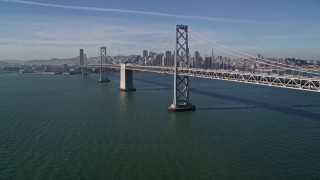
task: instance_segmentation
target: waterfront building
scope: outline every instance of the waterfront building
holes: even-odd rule
[[[203,65],[203,69],[211,69],[212,65],[212,58],[210,57],[205,57],[204,64]]]
[[[172,66],[173,64],[171,51],[166,51],[163,53],[162,62],[162,66]]]
[[[148,55],[148,50],[143,50],[143,58],[146,59]]]
[[[202,58],[200,57],[200,53],[197,51],[195,51],[194,56],[194,60],[193,58],[194,63],[192,64],[194,64],[194,68],[202,68]]]
[[[83,65],[84,63],[84,50],[82,49],[80,49],[80,65]]]

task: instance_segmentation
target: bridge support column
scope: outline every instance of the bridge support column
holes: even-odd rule
[[[172,104],[168,107],[168,111],[178,112],[179,111],[194,111],[196,107],[192,105],[189,101],[189,77],[187,76],[183,76],[179,75],[178,70],[178,64],[180,68],[190,68],[189,58],[188,37],[188,26],[182,25],[177,25],[176,28],[176,48],[174,62],[174,91],[173,104]]]
[[[119,90],[124,91],[136,91],[136,90],[133,86],[133,71],[131,70],[126,69],[126,65],[125,64],[121,64],[120,75],[120,85]]]

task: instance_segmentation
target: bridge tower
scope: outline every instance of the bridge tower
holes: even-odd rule
[[[174,91],[173,104],[171,104],[168,108],[169,111],[175,111],[173,112],[182,111],[193,111],[195,110],[195,106],[194,106],[190,103],[189,84],[189,77],[187,76],[182,76],[178,74],[178,65],[180,69],[181,68],[189,68],[190,66],[189,58],[188,37],[188,26],[184,25],[177,25],[176,28],[176,45],[174,61]]]
[[[99,82],[110,82],[110,81],[107,77],[106,72],[105,74],[105,78],[102,72],[102,62],[106,60],[107,59],[106,52],[106,47],[100,47],[100,77],[98,81]]]

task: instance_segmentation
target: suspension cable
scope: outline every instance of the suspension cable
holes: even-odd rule
[[[203,43],[208,45],[209,46],[213,48],[221,51],[235,56],[241,58],[245,60],[256,61],[253,59],[251,59],[237,54],[224,50],[220,48],[218,48],[214,46],[213,46],[210,44],[202,40],[197,38],[194,36],[190,34],[189,35],[189,36]],[[265,62],[261,62],[261,64],[269,65],[271,65]],[[281,66],[279,65],[272,65],[276,67],[281,68]]]
[[[210,46],[211,47],[224,52],[244,59],[248,59],[250,60],[251,58],[246,57],[242,56],[242,55],[248,56],[256,59],[252,59],[252,60],[256,60],[258,59],[258,62],[262,64],[270,65],[269,63],[274,66],[281,68],[292,70],[294,70],[302,72],[316,74],[320,74],[320,72],[318,71],[309,69],[285,64],[268,60],[268,59],[261,58],[257,58],[258,57],[248,54],[244,53],[229,47],[218,43],[207,38],[191,30],[189,30],[193,33],[198,36],[199,36],[204,39],[215,44],[224,48],[227,49],[234,51],[237,53],[242,54],[240,55],[234,53],[228,52],[230,51],[225,50],[215,47],[201,39],[196,37],[189,33],[189,35],[201,42],[206,44]],[[290,67],[292,68],[287,68]],[[295,69],[290,69],[293,68]],[[268,63],[266,63],[267,61]],[[283,66],[280,66],[281,65]],[[306,70],[308,71],[305,71]]]
[[[157,52],[160,48],[163,52],[169,45],[169,43],[167,42],[169,38],[173,35],[174,31],[173,29],[166,38],[162,41],[160,45],[159,44],[157,45],[155,44],[152,49],[153,50],[155,50],[152,52]]]

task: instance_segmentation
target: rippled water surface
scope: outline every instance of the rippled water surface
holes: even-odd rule
[[[309,92],[215,80],[205,79],[191,79],[191,101],[197,108],[196,112],[173,113],[167,112],[167,107],[172,103],[173,93],[172,86],[173,77],[169,75],[134,72],[134,85],[137,91],[127,93],[118,91],[119,81],[119,73],[109,75],[112,82],[103,84],[97,82],[98,76],[94,74],[86,76],[14,74],[0,75],[0,179],[200,179],[307,179],[320,178],[320,93]]]

